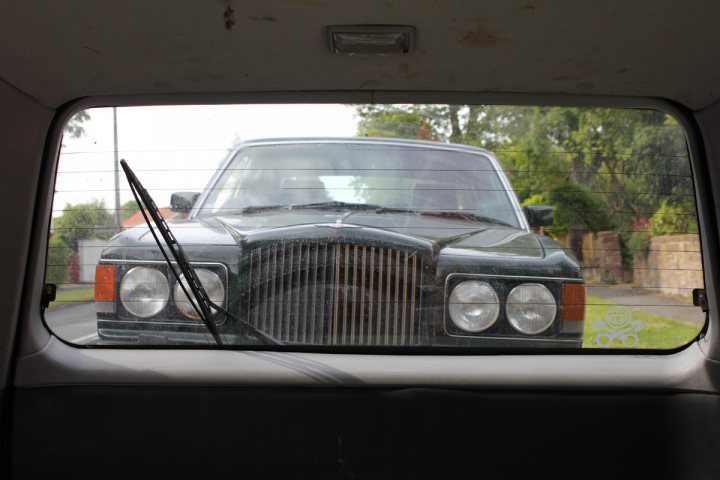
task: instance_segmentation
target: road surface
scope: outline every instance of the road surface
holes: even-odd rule
[[[71,343],[81,345],[85,345],[94,343],[98,340],[96,319],[95,314],[95,307],[93,302],[87,302],[53,309],[45,311],[45,318],[46,322],[52,331],[60,338]]]

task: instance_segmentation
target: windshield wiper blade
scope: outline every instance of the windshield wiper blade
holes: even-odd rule
[[[337,201],[329,201],[327,202],[321,202],[301,204],[268,205],[252,206],[248,206],[240,211],[241,214],[251,214],[266,211],[277,210],[324,209],[332,210],[333,209],[358,210],[376,210],[384,208],[382,206],[370,204],[356,203]]]
[[[452,211],[424,211],[419,214],[430,216],[436,216],[446,218],[451,218],[471,220],[484,223],[513,227],[513,225],[507,222],[494,218],[475,214],[470,212]]]
[[[250,214],[264,211],[277,210],[288,209],[288,205],[262,205],[258,206],[249,206],[244,208],[240,210],[239,214]]]
[[[374,211],[379,214],[388,213],[403,213],[466,220],[470,220],[478,222],[513,227],[510,223],[494,218],[475,214],[468,211],[455,211],[423,210],[404,208],[385,207],[380,205],[334,201],[325,202],[302,204],[251,206],[245,208],[240,212],[243,214],[250,214],[264,211],[277,210],[322,209],[333,210],[331,209],[362,211]]]
[[[292,209],[335,209],[358,210],[377,210],[383,207],[378,205],[361,203],[357,203],[338,201],[330,201],[326,202],[292,205],[291,206]]]
[[[218,310],[239,321],[248,329],[252,331],[266,343],[281,344],[281,342],[212,302],[190,263],[181,246],[175,238],[149,193],[143,186],[125,161],[121,159],[120,164],[124,171],[134,197],[153,237],[165,260],[191,305],[210,332],[217,345],[223,345],[224,343],[217,326],[212,318],[212,309]],[[192,293],[191,297],[157,235],[155,229],[159,231],[168,249],[171,253],[189,288]],[[152,218],[155,228],[153,228],[148,215]]]
[[[387,213],[406,213],[427,216],[435,216],[445,218],[467,220],[511,227],[515,227],[512,224],[495,218],[484,216],[465,211],[451,211],[429,210],[421,210],[400,208],[382,207],[377,210],[378,214]]]

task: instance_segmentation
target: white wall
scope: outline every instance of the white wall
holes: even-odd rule
[[[103,249],[107,242],[107,240],[97,239],[86,239],[84,240],[79,240],[78,245],[79,264],[80,276],[79,281],[82,283],[94,283],[95,277],[95,267],[99,260]]]

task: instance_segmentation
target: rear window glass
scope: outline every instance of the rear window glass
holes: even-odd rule
[[[289,104],[94,108],[77,113],[67,124],[58,163],[48,245],[46,282],[57,286],[56,298],[43,313],[47,325],[57,336],[76,345],[215,345],[241,347],[334,349],[425,348],[513,350],[582,349],[675,349],[695,340],[702,330],[707,317],[692,301],[693,291],[704,287],[695,193],[685,133],[671,116],[656,110],[478,105],[329,105]]]

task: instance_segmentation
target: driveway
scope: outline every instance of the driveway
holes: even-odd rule
[[[625,286],[587,286],[587,294],[599,297],[609,302],[655,315],[663,316],[672,318],[696,325],[702,325],[705,321],[705,315],[699,307],[695,307],[690,301],[685,301],[676,298],[648,293]]]

